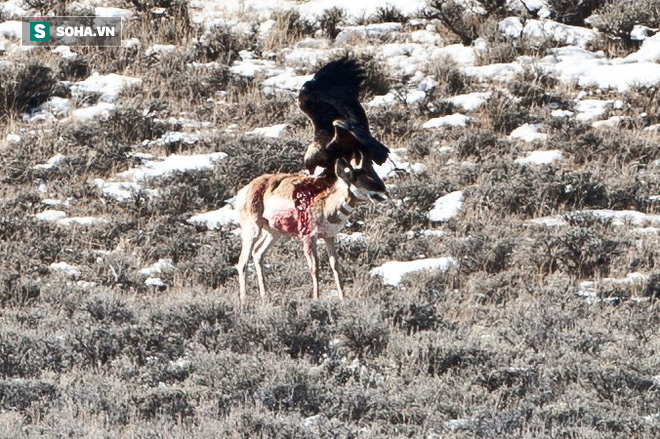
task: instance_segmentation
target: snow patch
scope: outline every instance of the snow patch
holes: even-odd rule
[[[567,110],[557,109],[551,112],[551,116],[553,117],[560,118],[568,118],[572,117],[575,113],[571,111]]]
[[[501,33],[505,36],[509,38],[519,38],[522,34],[524,25],[518,17],[507,17],[499,22],[498,28]]]
[[[618,127],[621,122],[628,118],[621,116],[613,116],[605,120],[596,121],[591,124],[592,127],[597,129],[602,128],[614,128]]]
[[[390,150],[389,159],[382,165],[373,164],[373,167],[377,174],[381,179],[385,179],[394,172],[399,171],[403,171],[414,174],[420,174],[426,171],[425,165],[421,163],[410,163],[404,160],[400,155],[400,154],[405,152],[405,148],[400,148],[398,149]]]
[[[473,65],[476,59],[475,48],[471,46],[465,46],[461,44],[454,44],[434,49],[431,57],[436,59],[449,58],[455,62],[462,65]]]
[[[72,52],[70,47],[62,45],[63,46],[58,46],[55,48],[51,50],[51,52],[59,55],[64,59],[72,60],[77,58],[78,56],[76,53]]]
[[[226,205],[217,210],[198,214],[193,216],[187,220],[187,223],[195,225],[204,225],[210,230],[216,230],[231,225],[235,225],[239,223],[239,213],[230,206],[232,205]]]
[[[137,181],[152,177],[158,177],[176,172],[183,172],[204,170],[213,168],[215,161],[226,158],[227,154],[223,152],[214,152],[216,153],[185,155],[173,154],[166,157],[162,160],[146,160],[143,165],[137,168],[133,168],[118,174],[117,177],[129,180]]]
[[[96,118],[107,119],[109,116],[111,111],[115,109],[115,105],[112,103],[104,102],[100,102],[96,104],[88,107],[79,108],[75,110],[71,113],[72,119],[82,121],[91,120]]]
[[[643,288],[648,280],[648,275],[638,272],[629,273],[625,278],[604,278],[598,281],[584,281],[580,283],[575,295],[584,299],[589,303],[607,303],[612,305],[616,305],[620,303],[622,299],[615,296],[603,298],[600,297],[599,290],[606,288],[618,287],[628,289],[639,289]],[[633,297],[631,299],[639,302],[648,300],[648,298]]]
[[[541,124],[531,124],[527,123],[515,129],[510,133],[509,138],[514,139],[519,139],[529,143],[534,142],[544,142],[548,139],[548,134],[540,133],[540,129],[544,126]]]
[[[650,86],[660,83],[660,64],[648,60],[660,55],[660,47],[655,47],[656,42],[652,40],[643,42],[648,47],[621,59],[606,60],[603,52],[591,52],[579,47],[572,46],[547,50],[551,54],[542,59],[542,66],[549,73],[553,74],[564,83],[575,84],[581,87],[597,87],[601,89],[614,89],[624,93],[633,85]]]
[[[660,226],[660,214],[646,214],[642,212],[630,210],[595,209],[591,210],[580,210],[573,212],[573,214],[582,215],[591,215],[604,220],[611,220],[613,226],[622,226],[628,223],[634,226],[640,227],[648,225],[653,226]],[[540,224],[550,226],[564,226],[568,225],[564,215],[553,216],[537,218],[526,221],[527,224]]]
[[[199,142],[199,136],[193,134],[189,134],[177,131],[168,131],[163,136],[158,139],[148,142],[148,146],[166,146],[182,144],[193,145]]]
[[[141,185],[135,182],[116,182],[108,181],[99,178],[94,179],[94,183],[102,192],[105,196],[120,201],[127,201],[132,199],[140,193],[149,197],[154,197],[158,195],[158,191],[153,189],[143,189]]]
[[[292,68],[288,68],[283,72],[271,77],[262,82],[262,86],[264,87],[264,93],[267,95],[272,95],[275,89],[293,91],[297,91],[302,87],[304,83],[312,79],[313,75],[296,75],[294,70]]]
[[[53,222],[61,219],[67,217],[66,212],[58,210],[49,209],[39,213],[35,215],[35,218],[42,221]]]
[[[583,27],[564,24],[549,20],[537,20],[533,19],[527,21],[522,30],[522,35],[530,39],[540,41],[550,40],[561,44],[585,47],[596,41],[599,36],[599,32]]]
[[[577,113],[576,119],[584,122],[592,120],[602,116],[606,113],[613,103],[611,100],[604,100],[587,99],[576,102],[574,109]]]
[[[397,286],[401,283],[404,277],[412,273],[429,270],[440,270],[445,271],[456,264],[452,257],[442,257],[440,258],[430,258],[411,261],[391,261],[387,262],[382,265],[371,270],[370,275],[373,277],[382,277],[384,283],[388,285]]]
[[[59,225],[67,226],[75,224],[82,225],[91,225],[99,223],[107,223],[107,220],[95,217],[67,217],[66,212],[59,210],[49,209],[34,215],[35,218],[42,221],[53,222]]]
[[[80,268],[74,265],[69,264],[65,262],[59,262],[57,263],[53,263],[50,265],[50,269],[56,272],[62,273],[70,277],[78,277],[82,274]]]
[[[96,224],[102,223],[106,223],[109,221],[102,218],[87,216],[85,217],[69,217],[60,219],[56,221],[56,224],[66,226],[76,225],[89,226]]]
[[[145,279],[144,284],[148,286],[161,287],[166,287],[167,285],[163,282],[161,278],[157,277],[147,277],[149,278]]]
[[[458,113],[454,114],[431,119],[426,122],[422,125],[423,128],[428,129],[443,127],[447,126],[452,127],[465,127],[470,119],[468,116]]]
[[[164,54],[173,53],[178,50],[177,46],[173,45],[165,44],[167,45],[159,44],[154,44],[145,51],[144,55],[147,57]]]
[[[253,129],[252,131],[246,132],[246,135],[251,135],[264,137],[271,138],[279,138],[284,130],[289,124],[279,124],[271,126],[258,128]]]
[[[133,12],[129,10],[121,8],[113,7],[95,7],[95,15],[99,17],[119,17],[123,19],[127,19],[133,17]]]
[[[12,144],[17,144],[21,142],[21,138],[19,135],[10,133],[11,134],[7,134],[6,139],[7,143]]]
[[[129,88],[141,85],[143,80],[139,78],[125,76],[114,73],[104,75],[94,72],[91,76],[82,81],[72,84],[71,89],[74,96],[84,93],[100,93],[100,101],[111,103],[116,101],[120,93]]]
[[[347,44],[357,40],[360,40],[368,38],[386,38],[392,34],[392,33],[400,31],[403,27],[401,23],[376,23],[362,26],[344,26],[335,39],[336,43],[343,44]]]
[[[149,266],[139,270],[140,274],[148,276],[151,276],[155,274],[159,274],[165,271],[170,270],[174,268],[174,266],[171,259],[160,259],[153,264]]]
[[[492,93],[490,92],[475,92],[473,93],[464,94],[451,97],[444,100],[445,101],[462,108],[463,110],[468,112],[476,109],[483,105],[490,97]]]
[[[244,50],[239,52],[240,60],[236,60],[230,69],[230,72],[236,75],[247,77],[252,77],[262,73],[267,76],[272,76],[281,74],[284,70],[278,67],[274,61],[258,59],[255,59],[255,54],[250,51]]]
[[[516,164],[524,165],[533,164],[541,165],[550,164],[558,160],[562,159],[563,155],[560,150],[549,150],[547,151],[533,151],[529,153],[523,158],[519,158],[515,160]]]
[[[432,209],[427,215],[430,221],[435,222],[445,222],[456,216],[462,208],[464,199],[464,195],[462,191],[455,191],[441,197],[436,200]]]
[[[341,242],[348,243],[357,243],[364,242],[364,234],[361,232],[354,232],[349,234],[343,233],[338,233],[336,236],[337,240]]]
[[[55,167],[59,164],[65,162],[68,158],[62,154],[59,153],[49,159],[45,164],[38,164],[33,167],[33,169],[40,170],[46,170],[51,169]]]

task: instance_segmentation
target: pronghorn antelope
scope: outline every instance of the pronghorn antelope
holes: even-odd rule
[[[336,160],[334,166],[334,176],[311,177],[301,174],[266,174],[254,179],[237,194],[236,207],[240,215],[242,247],[237,267],[239,278],[239,301],[244,304],[246,293],[246,271],[250,254],[254,261],[261,298],[266,297],[266,285],[263,272],[263,258],[270,247],[283,235],[298,236],[302,242],[313,284],[311,298],[318,299],[319,280],[316,242],[323,237],[340,299],[343,299],[343,288],[338,268],[334,237],[343,227],[348,217],[358,202],[369,200],[373,202],[386,200],[386,186],[374,171],[369,160],[358,151],[357,156],[349,161],[341,157]]]

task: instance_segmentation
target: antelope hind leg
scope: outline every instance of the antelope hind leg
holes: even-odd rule
[[[265,299],[267,294],[266,290],[264,273],[263,272],[263,259],[270,248],[278,239],[278,236],[269,231],[262,229],[261,235],[254,248],[252,255],[257,276],[261,300]]]

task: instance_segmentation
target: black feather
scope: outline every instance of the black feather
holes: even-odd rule
[[[304,164],[308,169],[313,170],[315,166],[320,166],[331,172],[338,157],[349,159],[359,152],[377,164],[382,164],[387,160],[389,149],[371,135],[365,111],[359,101],[360,88],[365,76],[365,71],[356,60],[346,57],[330,62],[317,71],[313,78],[305,83],[299,93],[299,107],[311,118],[315,129],[314,142],[308,149],[305,155]]]

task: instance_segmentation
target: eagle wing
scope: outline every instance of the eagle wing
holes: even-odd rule
[[[380,164],[387,159],[388,149],[371,136],[365,111],[359,101],[360,87],[364,79],[364,71],[356,60],[344,57],[329,63],[316,72],[313,78],[304,84],[299,94],[299,105],[312,121],[315,129],[314,140],[305,154],[305,166],[312,171],[316,165],[333,170],[333,161],[339,154],[349,158],[357,151],[362,152],[374,161]]]
[[[368,157],[374,162],[380,165],[384,164],[388,157],[389,149],[371,135],[367,129],[360,125],[349,121],[337,120],[333,123],[335,130],[335,135],[332,140],[325,148],[330,157],[351,157],[356,150],[360,151]]]

